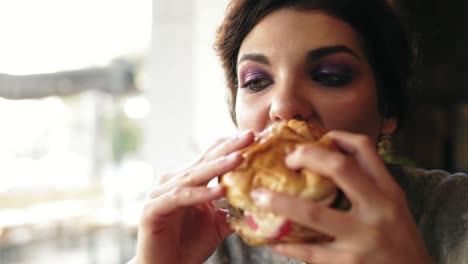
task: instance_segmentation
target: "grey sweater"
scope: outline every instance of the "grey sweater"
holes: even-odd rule
[[[426,247],[436,263],[445,264],[468,264],[468,175],[463,173],[451,174],[438,170],[429,171],[420,169],[391,166],[390,170],[395,179],[405,192],[409,206],[425,242]],[[279,264],[292,263],[304,263],[286,257],[277,255],[271,252],[268,247],[249,247],[234,233],[225,240],[205,263],[210,264],[228,264],[273,263]]]

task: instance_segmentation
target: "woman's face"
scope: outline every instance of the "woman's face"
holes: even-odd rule
[[[243,41],[239,51],[237,72],[239,81],[236,101],[236,112],[239,130],[250,129],[257,133],[273,122],[295,118],[317,121],[330,130],[343,130],[367,135],[376,140],[379,135],[392,133],[396,126],[396,119],[384,119],[379,115],[377,98],[376,81],[359,39],[359,35],[347,24],[341,20],[322,11],[298,11],[291,9],[280,9],[268,15],[256,25]]]

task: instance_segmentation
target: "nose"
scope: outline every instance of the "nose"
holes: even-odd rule
[[[280,121],[286,121],[291,119],[304,120],[308,120],[314,115],[314,111],[312,103],[305,95],[301,93],[299,88],[290,86],[284,85],[280,87],[275,87],[271,100],[270,113],[269,111],[270,120],[275,122]]]

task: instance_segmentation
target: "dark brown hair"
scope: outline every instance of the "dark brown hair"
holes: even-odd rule
[[[228,101],[230,113],[233,121],[237,125],[235,109],[238,82],[237,69],[238,52],[245,37],[262,18],[274,11],[283,8],[291,8],[304,11],[320,9],[337,17],[352,26],[361,36],[363,47],[377,80],[377,89],[380,114],[385,117],[396,117],[400,123],[406,114],[408,101],[407,90],[412,64],[412,51],[407,32],[391,7],[383,0],[232,0],[228,6],[225,18],[218,30],[215,45],[215,49],[221,60],[225,73],[228,90]]]

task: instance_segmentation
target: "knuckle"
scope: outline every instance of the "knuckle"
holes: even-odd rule
[[[176,204],[181,201],[180,200],[184,192],[186,192],[187,188],[185,187],[177,186],[179,187],[176,187],[166,193],[165,194],[165,201],[171,203]]]
[[[214,158],[215,158],[216,152],[224,145],[228,143],[225,143],[231,141],[230,138],[226,137],[222,137],[215,140],[208,149],[201,154],[195,161],[194,164],[199,164],[210,160]]]
[[[226,142],[232,141],[232,139],[227,137],[223,137],[216,139],[213,144],[209,148],[206,153],[208,153],[215,149],[219,148],[221,145],[226,144]]]
[[[158,183],[156,184],[161,184],[165,183],[175,176],[171,173],[164,173],[158,177],[156,182]]]
[[[226,137],[222,137],[220,138],[215,139],[204,153],[205,155],[215,148],[220,145],[227,140],[229,139]]]
[[[208,150],[197,157],[194,162],[191,163],[192,167],[193,165],[197,165],[207,161],[208,160],[210,159],[208,157],[211,150],[212,149]]]
[[[156,213],[152,210],[154,207],[154,200],[148,200],[146,201],[145,201],[142,208],[140,220],[142,224],[146,224],[147,223],[151,220],[154,213]]]
[[[223,161],[227,160],[225,156],[220,156],[222,157],[217,157],[209,161],[208,161],[202,165],[199,166],[199,169],[205,169],[209,168],[218,167],[222,165]]]
[[[154,209],[158,207],[158,204],[161,201],[153,200],[147,200],[143,205],[142,210],[140,216],[140,223],[141,227],[152,227],[156,225],[156,221],[161,217],[160,212]]]
[[[302,162],[306,160],[312,155],[314,155],[314,153],[311,148],[312,148],[312,146],[306,145],[300,145],[296,147],[294,151],[294,155],[296,158],[297,159]]]
[[[395,223],[401,218],[402,212],[401,208],[400,203],[396,202],[393,198],[386,197],[379,202],[379,208],[376,214],[371,218],[369,223],[373,226],[372,227],[378,230],[384,230]]]
[[[387,216],[385,215],[389,214],[383,210],[381,212],[372,216],[366,221],[368,229],[367,232],[368,236],[372,238],[376,237],[375,234],[376,231],[383,227],[384,227],[387,221]]]
[[[193,164],[197,164],[202,163],[205,159],[205,154],[203,154],[201,155],[196,158],[195,159],[192,163]]]
[[[150,208],[151,206],[152,208],[152,204],[150,200],[146,200],[143,204],[142,210],[143,214],[143,218],[146,214],[146,212],[148,212]]]
[[[359,146],[366,147],[370,147],[374,148],[375,146],[375,144],[369,136],[365,135],[357,135],[356,138],[356,142]]]
[[[186,188],[181,186],[177,186],[179,187],[176,187],[170,191],[168,193],[168,197],[172,200],[176,200],[178,196],[179,197],[186,189]]]
[[[333,159],[333,162],[331,162],[331,166],[330,164],[332,171],[333,171],[338,174],[344,174],[348,172],[353,164],[353,160],[351,158],[340,155],[336,155]]]
[[[295,152],[300,156],[304,156],[308,154],[309,150],[309,148],[307,146],[303,145],[299,145],[298,147],[297,145]]]
[[[149,199],[153,199],[158,197],[159,196],[161,192],[160,193],[160,188],[154,188],[150,190],[147,195],[147,200]]]
[[[239,141],[239,138],[237,137],[234,137],[230,138],[226,138],[224,141],[224,143],[219,144],[222,145],[224,144],[227,147],[232,147],[236,145]]]
[[[222,138],[217,138],[213,144],[212,146],[215,147],[230,139],[229,137],[220,137]]]
[[[365,263],[365,257],[360,254],[356,253],[352,253],[347,256],[347,261],[345,263],[357,264],[361,264]]]
[[[367,238],[368,236],[367,243],[369,245],[379,245],[381,246],[386,244],[386,236],[383,230],[384,230],[385,226],[383,223],[384,222],[377,222],[379,223],[373,225],[373,229],[372,227],[369,231],[368,229]]]
[[[400,211],[398,207],[394,205],[389,205],[385,211],[383,219],[381,222],[383,222],[384,227],[388,225],[397,221],[401,215]]]
[[[181,179],[180,184],[183,186],[191,185],[193,182],[194,181],[192,177],[191,178],[191,173],[188,171],[183,171],[178,177],[178,178]]]
[[[388,246],[390,237],[388,233],[388,226],[395,226],[395,221],[399,218],[399,214],[393,210],[386,211],[378,217],[376,217],[369,222],[366,231],[366,244],[372,247],[372,246],[383,247]]]
[[[322,223],[323,209],[321,206],[315,205],[309,205],[305,211],[307,216],[308,221],[312,223]]]

